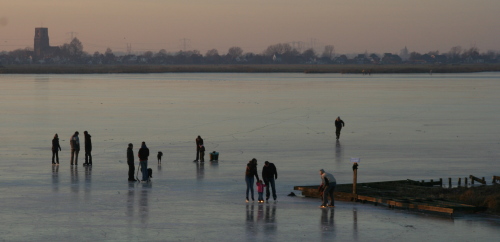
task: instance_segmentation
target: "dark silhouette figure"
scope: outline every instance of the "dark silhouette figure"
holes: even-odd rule
[[[78,159],[78,155],[80,150],[80,146],[79,137],[78,138],[79,133],[78,131],[74,131],[76,132],[71,136],[70,140],[71,152],[71,165],[77,165]]]
[[[85,162],[83,165],[85,166],[90,165],[91,167],[92,163],[92,157],[91,153],[92,149],[91,135],[86,131],[84,131],[85,150]]]
[[[204,162],[205,148],[203,145],[200,145],[200,149],[199,153],[200,157],[200,162]]]
[[[140,162],[141,169],[142,175],[142,180],[140,181],[149,181],[149,175],[147,166],[148,164],[149,150],[146,145],[144,141],[143,141],[140,149],[139,150],[138,155]]]
[[[133,148],[133,144],[131,143],[129,143],[127,150],[127,163],[129,167],[128,176],[128,181],[137,181],[134,177],[135,168],[134,159]]]
[[[275,186],[275,180],[276,180],[278,176],[276,166],[272,163],[265,161],[265,163],[262,170],[262,177],[264,181],[266,189],[266,201],[268,201],[270,197],[270,193],[269,186],[273,187],[272,188],[272,192],[273,198],[275,201],[277,198]]]
[[[62,150],[61,149],[59,142],[58,134],[56,133],[52,141],[52,164],[59,164],[59,161],[58,152]],[[56,158],[56,161],[53,159]]]
[[[159,164],[161,164],[161,161],[163,154],[160,150],[157,155],[158,163]]]
[[[195,162],[199,161],[200,149],[200,145],[203,145],[204,143],[203,138],[202,140],[201,136],[198,136],[195,141],[196,143],[196,159],[193,161]]]
[[[339,139],[341,130],[345,125],[344,121],[339,118],[341,117],[337,117],[336,121],[335,119],[336,134],[336,138],[337,140]]]

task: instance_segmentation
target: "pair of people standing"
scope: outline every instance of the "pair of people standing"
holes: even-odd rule
[[[149,149],[146,145],[147,144],[143,141],[141,145],[141,147],[138,152],[138,156],[139,158],[142,176],[142,180],[140,181],[148,181],[149,179],[149,174],[147,166],[148,165]],[[127,150],[127,163],[129,167],[128,176],[128,181],[137,181],[134,177],[135,168],[134,159],[133,148],[133,144],[129,143]]]
[[[71,153],[71,165],[77,165],[78,163],[78,156],[80,149],[80,141],[78,136],[80,132],[76,131],[75,132],[71,137],[70,139]],[[85,161],[84,166],[90,165],[91,167],[92,163],[92,157],[91,153],[92,149],[92,144],[91,137],[88,131],[84,131],[85,147]]]
[[[271,185],[272,189],[272,194],[275,201],[277,198],[275,186],[275,180],[278,176],[277,174],[277,170],[274,164],[266,161],[264,166],[262,170],[262,177],[264,180],[265,185],[260,185],[258,192],[259,192],[259,202],[263,200],[261,192],[264,186],[266,189],[266,201],[269,200],[271,194],[269,188]],[[246,201],[249,202],[249,193],[251,193],[251,198],[254,202],[254,191],[253,187],[254,181],[254,176],[259,182],[260,180],[257,171],[257,159],[253,158],[252,160],[248,162],[246,169],[245,175],[245,179],[247,187],[246,192]]]

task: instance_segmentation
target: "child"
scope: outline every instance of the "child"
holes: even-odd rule
[[[163,155],[163,154],[160,150],[157,155],[158,163],[159,164],[161,164],[161,158]]]
[[[264,202],[263,195],[264,188],[266,185],[261,181],[263,180],[258,180],[256,184],[258,193],[258,201],[259,203],[263,203]]]

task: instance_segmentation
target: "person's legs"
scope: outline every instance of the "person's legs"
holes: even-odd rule
[[[270,196],[270,192],[269,187],[270,183],[269,185],[270,182],[268,178],[264,178],[264,182],[266,186],[266,200],[268,200]]]
[[[250,182],[250,177],[246,176],[245,175],[246,186],[247,184],[246,193],[246,197],[247,201],[249,199],[248,195],[252,185],[253,185],[251,181]]]
[[[71,165],[75,164],[74,163],[74,157],[76,150],[75,149],[71,149]]]
[[[328,184],[324,189],[323,194],[323,201],[322,206],[327,206],[328,204],[328,198],[329,192],[331,188]]]
[[[249,184],[251,195],[252,201],[254,201],[254,178],[253,176],[248,180],[250,180]]]
[[[198,146],[196,149],[196,157],[195,161],[198,161],[199,159],[200,148]]]
[[[336,128],[336,138],[339,139],[340,135],[341,128]]]
[[[79,150],[75,150],[75,163],[73,164],[77,165],[78,160]]]
[[[264,200],[263,197],[263,192],[258,192],[258,199],[259,201],[263,201]]]
[[[142,181],[147,181],[149,178],[147,168],[147,160],[143,161],[140,161],[141,165],[142,179]]]
[[[133,165],[129,165],[128,179],[130,180],[134,180],[134,178],[135,166]]]
[[[329,184],[329,188],[330,187],[328,192],[330,199],[331,202],[330,203],[331,206],[334,206],[334,193],[336,185],[336,182],[333,182]]]
[[[272,190],[273,199],[276,200],[277,198],[275,186],[275,180],[276,179],[272,178],[268,180],[270,181],[269,182],[271,186]]]
[[[59,163],[58,150],[55,151],[56,161],[58,165]]]
[[[54,160],[56,153],[57,152],[53,150],[52,153],[52,164],[55,164],[55,160]]]
[[[88,164],[91,165],[92,165],[92,158],[91,151],[88,152],[89,160]]]

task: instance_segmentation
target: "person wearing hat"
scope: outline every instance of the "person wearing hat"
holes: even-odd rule
[[[319,207],[323,208],[330,207],[334,207],[334,192],[336,185],[336,180],[333,175],[329,173],[324,171],[325,170],[321,168],[319,172],[322,180],[323,194],[323,201],[321,206]],[[330,199],[330,204],[328,204],[328,196]]]
[[[339,140],[341,130],[345,125],[344,121],[338,116],[336,120],[335,119],[336,135],[336,139]]]
[[[92,165],[92,157],[91,153],[92,149],[91,135],[87,132],[89,131],[84,131],[85,152],[85,163],[82,165],[87,166]]]
[[[270,193],[269,186],[271,186],[272,190],[273,199],[276,200],[277,198],[275,186],[275,180],[278,178],[276,166],[268,161],[265,161],[262,171],[262,178],[264,181],[266,189],[266,201],[268,201],[270,197]]]
[[[127,153],[127,163],[129,167],[128,176],[128,181],[137,181],[134,177],[135,168],[134,159],[133,148],[133,144],[131,143],[128,144]]]

